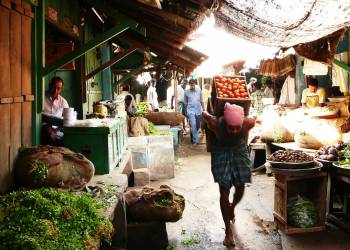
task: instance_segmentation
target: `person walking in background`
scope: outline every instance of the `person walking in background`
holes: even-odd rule
[[[185,107],[190,126],[191,136],[191,140],[192,144],[196,145],[200,144],[199,143],[198,129],[200,128],[200,123],[202,110],[204,110],[204,105],[201,91],[200,87],[196,85],[196,81],[192,79],[191,78],[189,85],[190,85],[190,89],[185,91],[184,100]]]
[[[167,104],[167,108],[170,109],[174,109],[174,79],[172,79],[171,82],[170,86],[167,89],[166,96]]]
[[[158,95],[156,91],[156,82],[153,78],[150,82],[148,82],[147,98],[148,106],[149,110],[157,112],[159,111]]]
[[[255,85],[255,90],[251,95],[252,104],[252,108],[254,112],[256,115],[260,115],[263,111],[264,106],[263,102],[263,98],[265,97],[264,91],[261,88],[262,85],[261,82],[256,82]]]
[[[184,99],[185,92],[183,87],[183,83],[177,86],[177,94],[178,108],[178,112],[186,116],[185,108]],[[185,118],[183,121],[183,134],[186,135]]]
[[[248,84],[247,85],[247,90],[249,94],[252,94],[255,90],[255,85],[257,81],[258,80],[254,77],[251,77]]]
[[[264,90],[264,92],[265,98],[274,98],[272,85],[272,81],[269,79],[267,79],[266,82],[266,86]]]
[[[245,188],[245,183],[251,182],[251,172],[250,170],[251,162],[247,146],[247,142],[249,130],[253,128],[255,124],[255,118],[249,117],[244,117],[244,109],[238,105],[226,103],[224,107],[224,116],[218,117],[211,115],[206,111],[202,112],[203,120],[207,125],[210,130],[214,132],[215,136],[211,153],[211,169],[215,182],[219,183],[220,197],[220,206],[225,226],[225,237],[223,243],[226,246],[235,246],[232,229],[230,224],[235,222],[235,208],[243,196]],[[229,201],[230,189],[235,186],[235,192],[232,204]]]
[[[209,98],[211,93],[210,90],[210,85],[208,84],[204,84],[204,89],[203,87],[202,93],[204,104],[205,111],[207,109],[208,101]]]

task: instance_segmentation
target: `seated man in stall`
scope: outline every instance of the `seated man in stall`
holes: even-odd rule
[[[42,120],[43,124],[42,131],[42,144],[47,145],[59,146],[63,146],[63,135],[62,131],[63,121],[63,109],[69,107],[68,102],[61,95],[61,93],[64,83],[61,77],[53,77],[49,83],[49,87],[45,94],[44,107],[44,112],[42,115]]]
[[[133,99],[131,95],[126,95],[125,98],[125,110],[128,116],[129,117],[135,116],[134,115],[137,111],[137,109],[133,103]]]
[[[303,90],[301,102],[303,107],[311,108],[313,107],[320,106],[324,106],[327,98],[326,93],[326,91],[322,88],[318,86],[318,80],[314,78],[308,77],[307,80],[307,88]]]

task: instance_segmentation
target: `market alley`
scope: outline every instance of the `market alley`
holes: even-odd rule
[[[217,184],[213,180],[210,169],[210,153],[206,152],[205,138],[202,138],[202,143],[197,146],[191,146],[188,135],[176,151],[176,160],[175,179],[153,182],[151,186],[158,186],[162,184],[170,185],[177,192],[185,196],[186,200],[186,207],[182,219],[175,223],[167,223],[167,231],[169,239],[169,249],[227,249],[222,244],[224,233],[224,227],[219,206],[219,192]],[[286,236],[281,232],[275,231],[273,220],[273,177],[268,177],[264,174],[253,175],[253,183],[247,187],[245,195],[237,208],[234,230],[236,245],[236,249],[267,249],[271,250],[280,249],[350,249],[350,238],[342,232],[331,226],[324,233],[306,234],[294,236]]]

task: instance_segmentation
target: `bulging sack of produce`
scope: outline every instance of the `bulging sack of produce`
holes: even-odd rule
[[[23,149],[19,154],[15,164],[15,181],[18,186],[31,187],[44,187],[42,186],[58,187],[72,190],[77,189],[82,189],[90,181],[94,174],[94,164],[81,154],[76,153],[64,147],[42,146],[38,147],[35,147]]]
[[[317,221],[317,214],[316,209],[313,203],[309,200],[298,195],[297,197],[290,198],[288,201],[287,208],[287,212],[288,224],[295,227],[304,228],[308,228],[313,227],[316,225]]]
[[[143,136],[148,135],[150,134],[149,129],[149,123],[147,119],[142,117],[131,117],[129,118],[128,119],[128,136],[131,137]]]
[[[295,128],[294,123],[289,121],[290,120],[286,118],[282,118],[278,116],[274,116],[272,117],[267,117],[263,119],[262,126],[262,131],[260,136],[262,141],[265,142],[275,142],[279,143],[286,142],[290,142],[294,141],[294,136]]]
[[[165,125],[176,126],[182,124],[185,118],[185,116],[180,113],[176,112],[148,112],[145,116],[148,120],[156,125]]]
[[[141,189],[132,189],[128,191],[124,194],[126,205],[126,209],[128,220],[135,221],[152,221],[171,222],[175,222],[181,219],[185,206],[185,201],[184,197],[180,195],[175,193],[173,189],[166,185],[163,185],[159,188],[155,188],[146,186]]]
[[[321,120],[311,120],[301,124],[297,130],[294,138],[299,147],[303,148],[314,149],[318,149],[322,147],[322,146],[336,144],[337,142],[342,140],[342,133],[337,128],[332,126]]]

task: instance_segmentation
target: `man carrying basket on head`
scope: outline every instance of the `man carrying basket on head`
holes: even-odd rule
[[[237,105],[226,103],[224,107],[224,115],[220,117],[214,116],[205,111],[202,114],[203,119],[207,124],[209,129],[214,132],[215,136],[211,152],[211,168],[214,179],[219,185],[220,193],[220,206],[225,226],[225,238],[223,242],[224,246],[234,246],[234,241],[232,231],[230,224],[235,222],[235,216],[234,211],[235,207],[240,201],[244,193],[245,183],[251,182],[251,173],[250,169],[251,163],[247,146],[248,131],[255,126],[255,118],[249,117],[245,117],[243,108]],[[228,201],[231,187],[235,186],[235,192],[232,204]]]

